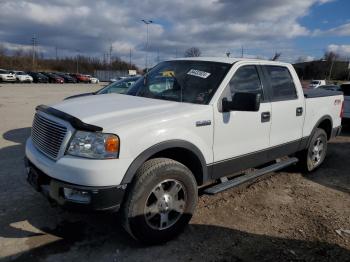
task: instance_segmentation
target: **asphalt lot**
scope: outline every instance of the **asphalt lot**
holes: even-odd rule
[[[25,180],[23,167],[24,143],[29,134],[35,106],[39,104],[50,104],[58,102],[67,96],[99,89],[99,85],[85,84],[62,85],[56,84],[0,84],[0,260],[9,261],[165,261],[350,261],[350,235],[338,230],[350,230],[350,128],[346,127],[340,137],[330,143],[327,158],[321,169],[310,175],[300,173],[295,167],[268,175],[252,184],[241,186],[213,196],[201,196],[196,213],[186,231],[176,239],[160,246],[142,246],[130,238],[119,225],[118,216],[111,214],[84,214],[72,213],[51,207],[41,195],[33,191]]]

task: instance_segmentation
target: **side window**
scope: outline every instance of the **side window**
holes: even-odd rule
[[[233,94],[239,92],[246,93],[256,93],[261,94],[262,98],[263,96],[263,92],[261,83],[256,67],[253,65],[246,65],[248,66],[243,66],[236,71],[229,84],[230,86],[231,95],[235,95]]]
[[[290,100],[297,99],[297,95],[295,86],[291,75],[288,68],[287,67],[279,66],[265,66],[271,85],[272,99],[273,101],[286,100]]]

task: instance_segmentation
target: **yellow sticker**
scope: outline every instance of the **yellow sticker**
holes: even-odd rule
[[[162,74],[163,77],[171,77],[175,76],[175,72],[173,71],[169,71],[171,70],[167,71],[163,71]]]

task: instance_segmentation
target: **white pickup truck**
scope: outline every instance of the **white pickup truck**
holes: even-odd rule
[[[134,238],[147,243],[157,243],[169,240],[180,232],[189,222],[196,206],[199,187],[204,187],[204,193],[214,194],[297,162],[309,172],[321,165],[327,153],[327,141],[340,133],[343,96],[341,92],[321,90],[310,90],[305,95],[292,65],[278,62],[257,60],[222,58],[189,58],[162,62],[134,84],[127,95],[113,94],[75,98],[50,106],[40,105],[36,109],[31,136],[26,143],[26,166],[28,181],[52,202],[67,208],[97,210],[120,210],[124,227]],[[244,173],[243,170],[257,168],[252,172]]]

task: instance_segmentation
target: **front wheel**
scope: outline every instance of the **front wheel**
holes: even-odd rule
[[[134,180],[129,189],[123,209],[123,224],[125,228],[135,239],[147,244],[155,244],[165,242],[173,238],[181,232],[190,220],[197,204],[198,195],[196,181],[192,173],[187,167],[176,161],[165,158],[157,158],[146,161],[138,171]]]
[[[311,139],[310,143],[307,149],[299,153],[297,156],[299,159],[303,169],[304,169],[309,172],[311,172],[317,169],[323,162],[326,156],[327,152],[327,136],[326,132],[322,129],[317,128],[314,134]]]

